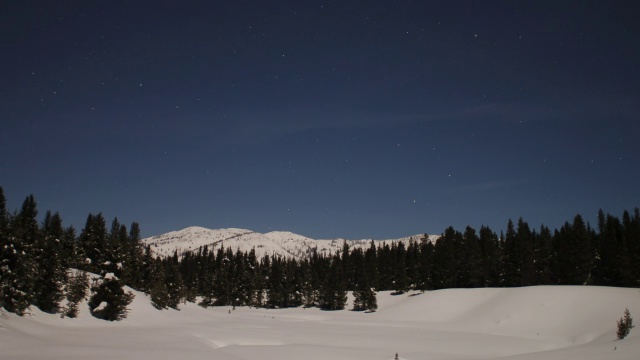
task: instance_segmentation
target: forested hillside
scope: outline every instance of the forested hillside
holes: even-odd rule
[[[177,308],[184,302],[197,302],[204,307],[223,305],[279,308],[305,306],[315,306],[328,310],[345,309],[348,290],[354,293],[353,310],[373,310],[377,308],[375,291],[390,290],[399,293],[409,290],[425,291],[444,288],[511,287],[538,285],[601,285],[627,287],[640,287],[640,210],[624,211],[621,219],[599,210],[597,227],[593,228],[578,215],[559,229],[551,230],[544,226],[534,230],[522,219],[507,222],[506,232],[498,234],[488,227],[481,227],[479,231],[469,226],[461,232],[449,226],[436,242],[427,241],[427,237],[415,241],[382,244],[372,240],[367,249],[351,248],[345,241],[341,251],[330,255],[314,253],[303,259],[289,258],[276,254],[257,257],[254,250],[247,252],[221,247],[214,251],[205,246],[179,256],[157,257],[140,241],[140,226],[134,221],[129,228],[113,218],[110,228],[101,214],[89,214],[84,227],[79,233],[72,227],[64,227],[60,214],[47,211],[39,223],[36,199],[31,194],[13,214],[7,208],[4,192],[0,187],[0,307],[17,314],[25,314],[31,304],[43,311],[72,317],[76,315],[78,303],[87,296],[90,311],[94,316],[108,320],[119,320],[126,316],[133,295],[123,289],[125,285],[148,294],[157,309]],[[87,273],[99,275],[91,280]]]

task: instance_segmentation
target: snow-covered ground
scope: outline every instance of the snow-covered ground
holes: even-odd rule
[[[293,233],[284,231],[276,231],[263,234],[245,229],[230,228],[226,229],[210,229],[194,226],[180,230],[142,239],[143,244],[150,245],[153,252],[159,256],[171,256],[177,251],[180,255],[186,251],[195,251],[202,246],[208,246],[210,251],[216,251],[222,246],[247,253],[255,248],[256,255],[259,259],[266,255],[270,256],[274,254],[290,258],[306,258],[312,250],[328,255],[333,254],[342,249],[345,240],[351,248],[362,248],[366,250],[370,245],[371,239],[357,240],[343,239],[317,240]],[[376,240],[376,245],[386,243],[390,245],[395,242],[403,241],[406,246],[410,240],[419,241],[423,235],[415,235],[398,239]],[[436,241],[439,235],[429,235],[430,241]]]
[[[607,359],[640,359],[640,328],[633,329],[629,337],[623,340],[616,340],[616,322],[628,307],[632,315],[640,316],[640,289],[596,287],[542,286],[506,289],[455,289],[394,296],[387,292],[378,293],[379,310],[374,313],[362,313],[345,310],[333,312],[302,308],[270,310],[240,307],[233,311],[228,307],[203,308],[188,303],[179,311],[159,311],[153,308],[145,295],[137,292],[128,318],[120,322],[108,322],[92,318],[88,313],[86,304],[82,304],[80,318],[67,319],[33,310],[31,315],[21,317],[5,313],[0,316],[0,359],[9,359],[267,359],[281,360],[292,359],[393,359],[397,352],[400,359],[577,359],[584,360]]]

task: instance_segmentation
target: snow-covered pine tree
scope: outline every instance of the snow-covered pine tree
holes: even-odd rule
[[[79,303],[85,299],[87,290],[89,286],[89,280],[87,275],[84,271],[74,270],[69,273],[66,288],[66,296],[67,304],[62,312],[62,316],[73,318],[77,317],[79,310]]]
[[[38,268],[34,256],[34,249],[39,233],[39,227],[36,219],[37,213],[35,198],[31,195],[25,199],[19,213],[10,219],[8,227],[2,230],[3,243],[0,251],[0,303],[7,311],[23,315],[34,299],[34,287],[35,277],[38,272]],[[6,222],[6,219],[0,222]]]
[[[126,293],[122,287],[123,285],[120,280],[110,273],[109,273],[96,281],[91,288],[92,295],[88,304],[91,313],[94,317],[110,321],[118,321],[126,318],[128,311],[127,306],[132,302],[134,295],[130,292]]]

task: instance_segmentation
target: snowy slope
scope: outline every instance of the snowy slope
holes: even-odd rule
[[[239,307],[233,311],[228,307],[201,308],[193,304],[184,305],[181,311],[159,311],[154,309],[144,294],[137,292],[128,319],[113,323],[95,319],[88,314],[86,304],[82,304],[80,319],[66,319],[34,310],[32,314],[21,318],[12,314],[1,314],[0,319],[0,359],[213,359],[226,360],[257,359],[272,360],[305,359],[314,360],[337,359],[393,359],[396,352],[400,359],[502,359],[507,360],[576,359],[585,360],[608,359],[637,359],[640,352],[640,328],[633,329],[629,337],[621,341],[615,339],[616,321],[628,307],[632,315],[640,315],[640,293],[639,289],[600,287],[542,286],[537,287],[498,289],[454,289],[396,296],[384,291],[378,294],[379,310],[373,313],[295,308],[274,310]]]
[[[231,228],[227,229],[208,229],[200,227],[190,227],[185,229],[151,237],[142,240],[144,244],[150,245],[153,252],[160,256],[167,256],[172,255],[177,251],[179,255],[186,251],[194,251],[203,246],[208,246],[210,250],[222,247],[231,248],[234,252],[238,249],[244,253],[254,249],[258,258],[274,254],[286,257],[300,258],[305,257],[313,251],[320,253],[332,254],[341,249],[345,241],[353,248],[369,248],[371,240],[348,240],[344,239],[322,240],[316,240],[289,232],[277,231],[263,234],[244,229]],[[402,241],[406,244],[411,240],[417,241],[421,239],[422,235],[397,239],[376,241],[376,244]],[[435,241],[439,236],[429,235],[430,240]]]

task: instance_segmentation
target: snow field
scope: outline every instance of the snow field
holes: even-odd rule
[[[171,310],[159,311],[152,307],[146,295],[137,292],[128,318],[120,322],[107,322],[90,317],[86,304],[82,304],[80,318],[67,319],[33,310],[31,315],[21,317],[5,313],[0,318],[0,359],[249,359],[393,359],[397,352],[400,359],[587,359],[638,359],[640,352],[640,329],[632,330],[630,336],[622,341],[616,340],[616,322],[627,307],[632,315],[640,314],[640,289],[564,286],[541,286],[536,287],[497,289],[453,289],[398,295],[382,292],[378,294],[378,312],[366,313],[348,311],[323,311],[314,308],[270,309],[215,307],[205,309],[193,304],[183,305],[180,311]]]

